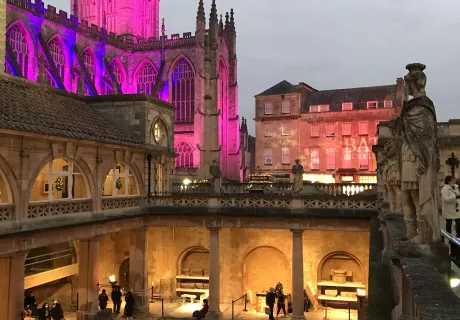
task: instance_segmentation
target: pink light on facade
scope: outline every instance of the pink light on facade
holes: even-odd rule
[[[33,57],[33,44],[30,38],[25,30],[19,22],[17,22],[9,27],[6,33],[6,37],[16,57],[17,62],[19,66],[24,77],[30,80],[34,80],[34,72],[33,67],[31,61],[31,57]],[[12,68],[6,68],[7,73],[13,74]]]
[[[194,72],[192,66],[185,58],[182,58],[177,64],[171,76],[172,88],[171,97],[172,95],[171,103],[176,107],[175,116],[176,122],[193,122],[195,108],[194,104],[195,96],[194,97],[195,89]]]
[[[88,47],[81,53],[81,57],[85,65],[90,77],[94,84],[94,82],[96,78],[96,68],[95,57],[91,49]],[[86,85],[86,91],[85,95],[90,95],[90,91]]]
[[[175,152],[180,155],[176,158],[176,167],[192,168],[194,164],[193,163],[193,148],[191,144],[187,142],[183,141],[182,141],[177,144],[175,148]]]
[[[155,84],[155,81],[158,73],[156,69],[152,63],[148,61],[146,62],[145,62],[141,68],[137,73],[138,74],[136,78],[137,86],[137,93],[151,95],[153,92]]]

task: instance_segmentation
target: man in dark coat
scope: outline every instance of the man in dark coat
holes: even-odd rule
[[[103,289],[101,294],[99,296],[99,306],[101,310],[104,310],[107,306],[108,300],[108,296],[105,289]]]
[[[269,292],[266,295],[266,304],[269,308],[270,309],[269,318],[271,320],[275,319],[274,318],[273,314],[274,306],[276,298],[274,290],[274,288],[270,288]]]
[[[120,313],[121,304],[122,300],[122,295],[119,286],[115,286],[111,294],[111,298],[113,302],[114,306],[113,308],[113,312],[117,314]]]

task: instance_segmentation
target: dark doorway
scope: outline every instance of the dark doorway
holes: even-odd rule
[[[129,288],[129,257],[122,262],[122,263],[119,270],[119,285],[125,288]]]

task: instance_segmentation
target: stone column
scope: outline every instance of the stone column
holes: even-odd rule
[[[79,241],[79,308],[77,314],[77,320],[93,320],[98,310],[98,295],[99,287],[98,289],[99,277],[99,239],[95,238],[87,239]]]
[[[27,252],[20,252],[2,256],[0,256],[0,295],[3,301],[3,305],[0,309],[0,319],[5,320],[15,320],[20,319],[20,314],[23,310],[24,304],[24,265],[27,254]]]
[[[5,61],[6,39],[6,0],[0,0],[0,73],[3,74],[5,69]]]
[[[209,228],[210,232],[210,259],[209,294],[209,310],[206,315],[205,320],[219,320],[223,319],[222,311],[221,313],[220,308],[220,261],[219,242],[219,238],[220,228],[213,227]]]
[[[148,229],[147,227],[141,227],[131,231],[131,244],[129,264],[129,283],[135,302],[135,315],[146,316],[149,311],[149,298],[148,273],[148,261],[147,257],[148,251],[147,247]]]
[[[290,230],[293,234],[293,240],[292,263],[292,306],[293,310],[292,315],[292,319],[305,319],[304,312],[304,281],[303,258],[303,248],[302,237],[304,230]]]

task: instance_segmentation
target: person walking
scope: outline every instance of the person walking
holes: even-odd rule
[[[442,215],[446,222],[446,231],[452,235],[452,225],[455,221],[455,233],[456,237],[460,237],[460,213],[458,200],[460,197],[460,193],[459,188],[454,177],[449,175],[450,176],[446,176],[444,182],[445,184],[441,191],[442,205]],[[460,258],[460,250],[454,243],[451,247],[451,256],[453,260]]]
[[[266,295],[266,304],[269,308],[269,319],[272,320],[274,319],[273,312],[274,314],[274,306],[276,298],[275,294],[274,290],[275,291],[273,287],[271,287]]]
[[[111,298],[113,302],[113,311],[115,314],[119,314],[120,312],[121,305],[122,299],[122,295],[121,293],[120,286],[115,286],[111,294]]]
[[[99,293],[99,306],[101,310],[102,310],[106,309],[107,305],[109,299],[105,289],[103,289],[101,293],[100,295]]]
[[[125,300],[125,309],[124,309],[127,319],[128,320],[134,319],[132,317],[132,315],[134,307],[134,298],[130,290],[126,293]]]

